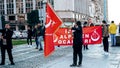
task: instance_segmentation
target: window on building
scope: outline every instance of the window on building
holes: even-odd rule
[[[0,14],[3,15],[4,15],[4,3],[1,3],[2,1],[0,3]]]
[[[13,3],[13,0],[6,0],[7,3]]]
[[[17,13],[18,13],[22,14],[23,12],[23,2],[21,1],[17,1],[16,5]]]
[[[33,9],[33,1],[31,0],[26,0],[26,13],[28,13],[32,11]]]
[[[54,0],[49,0],[49,2],[54,8]]]
[[[9,20],[15,20],[15,16],[9,16]]]
[[[6,0],[7,8],[7,14],[14,14],[14,5],[13,0]]]

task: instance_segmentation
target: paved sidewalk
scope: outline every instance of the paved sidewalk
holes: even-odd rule
[[[15,46],[13,49],[13,56],[15,61],[15,65],[13,66],[9,65],[9,60],[7,55],[6,58],[6,64],[2,66],[0,66],[0,68],[72,68],[68,65],[72,64],[72,56],[73,58],[72,54],[73,50],[72,52],[72,47],[70,46],[66,47],[66,46],[57,47],[55,48],[55,52],[49,57],[48,58],[44,58],[43,53],[43,51],[39,51],[38,49],[35,49],[35,45],[32,46],[34,47],[28,47],[26,43],[25,45]],[[104,55],[103,47],[100,45],[90,45],[89,48],[89,50],[83,50],[83,62],[81,67],[78,68],[120,68],[120,47],[110,47],[110,55]],[[79,67],[75,67],[73,68],[77,68]],[[1,59],[1,55],[0,57]]]
[[[120,47],[110,47],[110,54],[109,55],[105,55],[103,51],[103,47],[100,45],[91,45],[93,46],[89,46],[89,50],[85,51],[83,51],[83,62],[81,67],[78,68],[120,68],[119,66],[120,62],[120,49],[119,51]],[[72,68],[68,65],[72,64],[72,53],[70,53],[65,56],[61,58],[60,58],[57,60],[49,62],[49,64],[45,64],[44,67],[39,67],[42,68]],[[75,67],[73,68],[77,68],[79,67]]]

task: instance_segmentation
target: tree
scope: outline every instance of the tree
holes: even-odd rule
[[[1,16],[2,27],[3,29],[6,23],[7,25],[7,22],[5,20],[5,16]]]
[[[34,10],[29,13],[27,13],[27,21],[29,25],[33,26],[37,24],[38,22],[39,24],[39,19],[38,10]]]

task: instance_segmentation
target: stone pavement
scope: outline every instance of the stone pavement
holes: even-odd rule
[[[33,47],[29,47],[25,44],[26,45],[15,46],[13,49],[13,55],[15,63],[14,67],[13,65],[9,65],[10,61],[9,63],[8,57],[6,54],[6,64],[2,66],[0,66],[0,68],[70,68],[69,65],[72,64],[72,56],[73,58],[72,54],[73,50],[72,52],[72,47],[70,46],[66,46],[56,47],[55,51],[50,57],[46,58],[44,58],[43,51],[39,51],[36,49],[35,48],[34,44]],[[120,47],[110,47],[110,55],[104,55],[103,47],[100,45],[90,45],[89,48],[89,50],[83,50],[83,62],[81,67],[79,68],[120,68]],[[0,57],[1,58],[1,55]],[[1,62],[1,59],[0,60]]]
[[[93,46],[89,46],[89,50],[85,51],[83,51],[83,62],[81,67],[79,68],[120,68],[120,65],[119,67],[120,63],[120,47],[110,47],[110,54],[109,55],[105,55],[103,51],[103,47],[100,45],[91,45]],[[70,53],[65,56],[57,60],[53,61],[52,61],[48,64],[47,64],[42,68],[72,68],[68,66],[71,64],[72,64],[72,53]],[[77,68],[79,67],[75,67],[73,68]]]

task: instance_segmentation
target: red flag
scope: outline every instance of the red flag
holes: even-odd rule
[[[44,50],[44,56],[46,57],[50,55],[54,50],[54,44],[53,39],[53,35],[55,32],[59,27],[62,23],[62,22],[59,18],[55,13],[55,12],[52,8],[48,2],[46,5],[46,18],[45,29],[46,27],[45,32],[45,38],[44,43],[45,41],[44,45],[45,43]]]
[[[54,11],[49,3],[47,3],[47,9],[46,16],[48,20],[48,22],[46,24],[46,28],[50,29],[51,31],[51,29],[52,28],[53,33],[55,33],[55,31],[59,28],[62,23],[62,20],[56,15],[55,11]],[[51,28],[50,28],[49,28],[50,25],[52,27]]]

